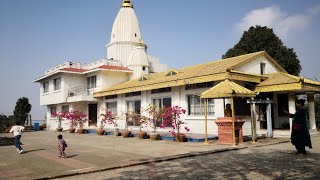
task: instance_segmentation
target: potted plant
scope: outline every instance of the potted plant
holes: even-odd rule
[[[117,130],[117,134],[118,136],[119,132],[117,128],[116,118],[112,113],[112,111],[108,110],[107,109],[105,115],[104,113],[100,114],[101,121],[100,122],[100,126],[97,131],[97,134],[102,135],[104,135],[105,131],[104,129],[103,129],[106,123],[109,124],[114,124],[115,128],[115,134],[116,136],[116,132]]]
[[[174,106],[170,107],[166,107],[165,109],[162,117],[164,121],[162,125],[159,127],[164,128],[169,126],[173,127],[171,131],[168,131],[174,136],[176,141],[179,142],[185,142],[186,140],[186,135],[182,133],[179,132],[181,132],[180,129],[183,125],[184,127],[184,128],[187,132],[191,130],[186,126],[185,125],[186,123],[181,121],[181,119],[180,119],[182,114],[185,114],[186,110],[185,110],[178,106]]]
[[[164,108],[159,108],[152,104],[150,104],[145,110],[149,115],[148,121],[149,119],[149,124],[150,124],[152,128],[152,132],[153,133],[149,134],[151,140],[158,140],[160,136],[160,134],[156,132],[156,125],[162,121],[162,116],[164,112]]]
[[[78,119],[76,112],[75,114],[73,110],[65,114],[65,118],[69,120],[69,126],[70,124],[69,133],[74,133],[76,129],[77,125],[77,117]]]
[[[79,126],[79,127],[77,131],[79,134],[83,134],[85,133],[85,129],[83,129],[84,123],[86,123],[88,121],[87,116],[86,114],[80,111],[74,110],[70,111],[70,112],[66,114],[66,118],[70,120],[71,121],[70,124],[71,128],[69,129],[73,130],[73,128],[75,128],[78,124]]]
[[[63,118],[65,117],[65,113],[61,112],[62,111],[58,111],[53,113],[52,112],[52,116],[57,118],[58,125],[57,130],[59,132],[61,132],[63,130],[62,125]]]
[[[138,118],[138,114],[134,111],[130,111],[126,113],[125,122],[125,130],[121,132],[122,136],[125,138],[127,138],[131,136],[131,131],[128,130],[128,119],[132,119],[130,120],[134,123],[137,122]]]
[[[147,133],[146,131],[142,131],[142,128],[147,126],[148,122],[148,117],[143,116],[139,116],[137,117],[136,117],[140,124],[139,125],[139,130],[136,135],[138,135],[136,136],[140,139],[146,139],[148,134]]]

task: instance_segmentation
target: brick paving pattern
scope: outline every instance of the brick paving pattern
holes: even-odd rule
[[[25,153],[19,155],[13,146],[0,146],[0,180],[21,179],[46,179],[50,178],[63,179],[168,179],[320,179],[320,135],[313,136],[312,140],[314,148],[309,150],[307,156],[295,155],[294,147],[289,143],[287,139],[280,138],[262,139],[255,144],[247,142],[235,148],[230,146],[220,145],[214,140],[208,146],[201,143],[181,143],[166,141],[139,140],[135,138],[131,138],[125,139],[121,137],[107,136],[70,134],[65,132],[62,133],[68,143],[67,154],[71,157],[67,159],[57,159],[57,132],[32,132],[28,133],[24,133],[22,140]],[[2,136],[12,136],[9,134],[0,134]]]

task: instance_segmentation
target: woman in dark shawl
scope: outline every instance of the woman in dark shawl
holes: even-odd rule
[[[293,118],[292,125],[291,139],[291,143],[294,145],[297,150],[297,154],[301,154],[305,155],[306,153],[305,147],[308,146],[311,150],[312,146],[309,131],[306,118],[306,112],[303,107],[304,107],[305,100],[301,99],[300,99],[296,101],[296,106],[297,110],[295,114],[291,114],[287,112],[289,111],[284,110],[285,113],[289,115],[290,118]]]

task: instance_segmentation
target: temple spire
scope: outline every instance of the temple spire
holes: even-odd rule
[[[132,5],[130,0],[123,0],[122,6],[120,7],[133,8],[133,3]]]

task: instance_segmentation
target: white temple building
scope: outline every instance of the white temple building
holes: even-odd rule
[[[186,114],[181,118],[187,123],[191,133],[204,134],[204,103],[200,97],[202,93],[227,79],[251,90],[257,93],[254,106],[255,110],[254,120],[257,133],[266,134],[268,128],[276,135],[289,135],[291,121],[281,112],[281,108],[288,107],[290,114],[295,112],[295,100],[298,95],[307,95],[310,129],[316,130],[314,110],[314,94],[320,91],[320,82],[288,74],[275,60],[263,51],[178,69],[169,69],[156,58],[147,54],[147,46],[144,42],[137,18],[134,11],[133,5],[130,0],[124,0],[117,16],[113,24],[110,41],[106,46],[107,50],[107,58],[85,64],[74,62],[66,62],[46,71],[45,75],[33,81],[40,84],[40,105],[47,107],[47,129],[53,130],[57,128],[56,118],[50,114],[59,110],[63,111],[78,110],[86,113],[91,121],[84,126],[89,129],[96,129],[100,121],[98,117],[103,107],[110,110],[119,117],[119,129],[123,129],[125,125],[125,112],[134,111],[139,114],[144,114],[144,110],[150,103],[160,107],[176,105],[186,109]],[[207,99],[208,117],[208,133],[217,135],[217,127],[214,121],[219,117],[224,117],[224,105],[229,102],[229,99]],[[250,107],[246,99],[240,98],[235,100],[236,106],[235,112],[237,116],[241,116],[245,121],[243,128],[245,135],[251,134],[250,113]],[[134,123],[129,123],[129,129],[138,130],[138,125]],[[259,119],[257,112],[264,112],[265,119]],[[63,122],[63,128],[68,129],[69,125]],[[111,124],[105,128],[114,128]],[[159,129],[159,131],[168,131],[168,129]],[[151,128],[144,130],[151,132]]]

